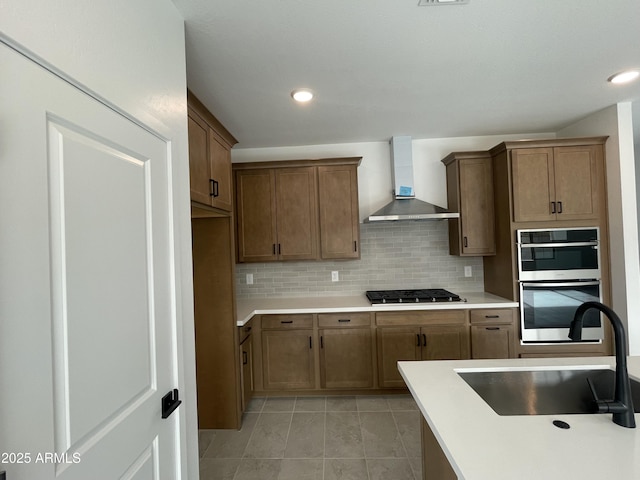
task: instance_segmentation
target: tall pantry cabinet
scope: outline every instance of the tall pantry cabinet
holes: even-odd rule
[[[201,103],[192,93],[188,91],[188,122],[192,211],[192,241],[195,323],[197,398],[199,428],[211,429],[216,428],[238,429],[241,425],[242,403],[242,381],[239,340],[236,324],[234,271],[235,267],[234,224],[232,213],[232,192],[230,150],[237,141]]]
[[[518,229],[534,229],[596,227],[600,229],[601,291],[604,304],[610,303],[609,241],[606,201],[606,187],[604,145],[608,137],[586,137],[502,142],[490,150],[493,164],[496,254],[483,257],[485,291],[513,300],[519,300],[518,261],[516,233]],[[588,354],[607,355],[612,351],[609,325],[605,329],[605,341],[601,344],[519,345],[518,352],[520,357],[556,355]]]

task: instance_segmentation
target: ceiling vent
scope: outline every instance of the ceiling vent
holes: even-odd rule
[[[419,6],[426,6],[445,5],[464,4],[468,4],[470,0],[419,0],[418,5]]]

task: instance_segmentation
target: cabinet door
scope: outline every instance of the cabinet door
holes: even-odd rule
[[[207,124],[195,113],[189,110],[188,123],[189,158],[190,184],[191,200],[209,205],[211,200],[210,179],[210,168],[208,142],[209,128]]]
[[[297,389],[313,389],[315,385],[315,373],[313,349],[313,330],[289,330],[281,331],[262,331],[263,371],[264,389],[292,390]]]
[[[513,210],[514,222],[539,221],[555,220],[556,216],[552,203],[555,199],[553,152],[553,148],[534,148],[530,149],[516,149],[511,152],[511,161],[513,193]]]
[[[320,364],[321,388],[367,388],[373,386],[372,336],[370,328],[338,328],[334,329],[320,329]]]
[[[242,412],[246,411],[247,406],[252,397],[254,388],[253,373],[252,367],[253,365],[253,359],[252,338],[250,334],[240,346],[241,358],[242,389]]]
[[[467,359],[470,357],[469,352],[469,340],[468,327],[462,326],[436,326],[422,327],[420,334],[422,342],[422,360],[448,360]]]
[[[318,171],[320,230],[320,250],[322,259],[333,259],[360,258],[359,237],[359,220],[357,170],[357,166],[319,166]]]
[[[472,359],[493,359],[514,358],[513,348],[514,340],[514,327],[510,325],[472,325],[471,331]]]
[[[595,146],[580,146],[576,147],[557,147],[553,149],[554,156],[555,197],[558,219],[569,220],[589,219],[598,217],[597,193],[597,180]]]
[[[459,169],[460,195],[461,249],[462,255],[486,255],[495,254],[495,242],[492,159],[487,157],[478,159],[468,159],[460,160]]]
[[[258,169],[254,170],[241,170],[236,172],[237,248],[238,262],[264,262],[277,260],[277,255],[275,185],[275,178],[273,170],[267,169]]]
[[[318,258],[318,225],[316,171],[315,167],[300,167],[275,169],[276,187],[276,196],[277,250],[280,260],[306,260]]]
[[[211,205],[220,209],[228,211],[232,210],[231,162],[230,151],[224,144],[213,129],[209,129],[209,151],[211,187]]]
[[[417,327],[378,327],[377,332],[378,360],[379,384],[381,388],[404,388],[406,386],[398,370],[397,361],[413,361],[421,359],[421,346],[420,329]]]

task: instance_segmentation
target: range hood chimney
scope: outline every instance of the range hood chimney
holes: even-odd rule
[[[415,198],[413,175],[412,140],[410,136],[395,136],[390,139],[391,151],[392,180],[394,188],[394,200],[368,217],[365,222],[417,220],[427,220],[455,218],[459,218],[460,214],[456,212],[451,212],[446,209],[420,200]]]

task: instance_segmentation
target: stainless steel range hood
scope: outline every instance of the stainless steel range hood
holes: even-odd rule
[[[394,200],[368,217],[364,222],[418,220],[436,220],[452,218],[459,218],[460,214],[415,198],[413,176],[412,143],[411,136],[395,136],[390,140],[391,150],[392,180],[394,187]]]

